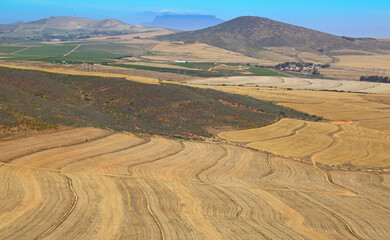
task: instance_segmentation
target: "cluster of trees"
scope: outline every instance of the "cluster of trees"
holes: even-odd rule
[[[371,82],[388,83],[390,83],[390,81],[389,77],[385,76],[361,76],[360,79],[360,81]]]
[[[295,66],[300,68],[309,67],[315,67],[326,68],[330,67],[330,64],[316,64],[312,63],[298,62],[284,62],[286,63],[282,63],[275,66],[276,69],[286,68],[288,67]]]

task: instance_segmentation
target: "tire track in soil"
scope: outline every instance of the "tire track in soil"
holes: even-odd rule
[[[126,204],[129,210],[130,209],[131,209],[130,201],[131,197],[130,194],[123,181],[123,179],[118,179],[118,181],[123,190],[125,191],[127,199],[127,204]]]
[[[373,173],[375,174],[379,177],[381,185],[383,186],[380,186],[384,189],[389,190],[389,187],[384,184],[384,179],[382,175],[378,172]],[[389,211],[390,211],[390,207],[386,206],[383,205],[374,201],[369,198],[367,198],[367,200],[374,204],[379,206]]]
[[[342,132],[343,130],[341,126],[338,126],[338,130],[332,133],[328,134],[329,136],[333,138],[333,141],[329,146],[322,150],[314,153],[311,155],[310,159],[314,167],[318,169],[322,172],[324,176],[326,181],[330,184],[335,186],[347,192],[348,194],[353,195],[358,195],[357,193],[347,188],[333,182],[331,174],[326,170],[318,166],[315,160],[315,159],[318,155],[327,151],[328,151],[336,146],[341,141],[335,136],[338,134]]]
[[[270,170],[262,176],[261,175],[260,180],[262,180],[267,177],[274,173],[275,172],[275,168],[274,167],[270,161],[271,155],[268,153],[266,153],[266,157],[268,165],[270,169]]]
[[[98,154],[91,156],[86,157],[78,160],[77,162],[78,162],[94,158],[102,156],[111,154],[116,153],[123,151],[143,145],[144,145],[150,142],[151,140],[151,138],[147,137],[149,138],[143,138],[145,139],[141,142],[137,144],[123,148],[119,149],[104,153]],[[66,163],[68,164],[64,164],[59,170],[60,170],[66,167],[67,166],[71,165],[73,163]]]
[[[385,185],[384,179],[381,173],[377,172],[373,173],[376,174],[379,178],[382,185],[388,190],[390,189],[386,184]]]
[[[177,151],[167,155],[157,158],[153,160],[143,162],[130,165],[127,169],[131,177],[132,175],[133,177],[133,173],[132,168],[134,168],[136,166],[142,165],[147,163],[151,163],[167,158],[175,155],[180,153],[180,152],[184,151],[186,147],[184,143],[183,142],[179,142],[181,143],[181,149],[180,149]]]
[[[296,135],[297,131],[301,130],[307,126],[308,125],[307,123],[303,123],[302,126],[301,126],[297,128],[292,130],[292,132],[286,135],[276,137],[262,140],[258,141],[254,141],[257,143],[257,142],[261,142],[273,140],[289,137]]]
[[[58,171],[58,174],[66,178],[68,183],[68,186],[73,195],[73,200],[72,204],[63,217],[53,226],[43,233],[34,239],[41,239],[47,236],[57,229],[69,216],[73,211],[77,204],[78,200],[78,196],[73,187],[73,183],[71,178],[62,173],[63,172]]]
[[[49,150],[61,148],[66,147],[68,147],[80,145],[87,143],[84,139],[83,141],[76,142],[68,144],[61,145],[43,148],[38,149],[33,151],[15,156],[4,160],[1,160],[1,162],[6,163],[10,163],[16,159],[27,156],[37,153]],[[111,133],[109,134],[97,137],[92,139],[88,139],[88,143],[92,141],[95,141],[106,138],[115,134],[116,133]]]
[[[218,191],[224,195],[232,202],[236,205],[237,209],[236,216],[236,218],[247,226],[261,235],[262,235],[265,239],[270,240],[272,239],[269,237],[264,233],[243,219],[242,218],[241,216],[242,208],[229,194],[222,190],[218,187],[212,184],[209,184],[200,179],[199,174],[200,174],[208,169],[210,169],[218,164],[220,160],[221,160],[227,156],[227,151],[225,147],[221,146],[224,149],[225,153],[224,155],[216,160],[214,164],[208,167],[201,170],[196,174],[196,178],[203,184],[207,184],[210,186],[212,186]]]
[[[81,45],[82,44],[78,44],[77,46],[67,53],[62,56],[65,57],[77,50]]]
[[[306,201],[311,203],[321,209],[327,212],[337,219],[343,223],[345,227],[351,235],[353,235],[356,239],[363,240],[365,239],[356,234],[354,230],[352,228],[347,221],[337,214],[330,210],[309,199],[305,197],[301,194],[296,191],[295,190],[295,194],[302,199]]]
[[[367,143],[365,146],[366,155],[362,157],[361,158],[361,159],[364,158],[368,157],[370,154],[369,150],[368,152],[368,147],[370,143],[368,140]]]
[[[17,53],[20,53],[21,52],[29,49],[33,47],[26,47],[26,48],[10,53],[13,55]]]
[[[161,240],[165,240],[165,236],[160,222],[156,216],[153,212],[150,205],[150,201],[148,196],[144,189],[141,185],[137,179],[134,179],[136,183],[143,193],[145,197],[147,206],[147,208],[150,214],[153,218],[159,230],[160,234],[160,238]]]
[[[375,205],[376,205],[389,211],[390,211],[390,207],[385,206],[372,200],[368,198],[367,199],[367,200],[374,204]]]
[[[260,230],[246,221],[241,217],[242,208],[238,203],[238,202],[233,199],[229,194],[217,187],[213,185],[211,185],[215,187],[215,189],[224,195],[232,202],[236,205],[237,209],[236,216],[236,218],[250,228],[258,233],[266,239],[268,240],[272,240],[272,238],[271,238],[264,233]]]
[[[211,165],[207,167],[202,169],[195,175],[198,180],[203,183],[205,183],[204,181],[200,179],[200,174],[216,166],[220,161],[221,160],[227,156],[228,155],[227,150],[224,146],[220,145],[219,146],[223,148],[224,152],[224,155],[219,158]]]

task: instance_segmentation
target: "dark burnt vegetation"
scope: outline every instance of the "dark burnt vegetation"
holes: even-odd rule
[[[213,135],[207,131],[212,126],[231,127],[235,129],[244,129],[264,126],[270,124],[283,117],[314,120],[316,116],[309,116],[297,111],[270,103],[239,95],[235,95],[212,90],[195,88],[171,84],[162,84],[152,85],[134,82],[123,79],[55,74],[36,71],[20,70],[5,68],[0,68],[0,126],[4,128],[24,124],[37,125],[40,129],[54,128],[59,125],[78,126],[90,126],[108,128],[120,131],[140,132],[185,138],[198,138],[209,137]],[[242,107],[236,107],[223,102],[228,102],[237,104]]]

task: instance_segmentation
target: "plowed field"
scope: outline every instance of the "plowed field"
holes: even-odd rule
[[[0,141],[0,239],[390,239],[390,205],[390,175],[383,173],[370,173],[335,170],[326,171],[310,164],[293,161],[282,157],[229,144],[177,140],[152,136],[138,137],[128,133],[121,133],[91,128],[76,128],[49,134]],[[280,131],[274,136],[270,135],[271,125],[262,138],[251,137],[253,141],[277,141],[277,137],[296,138],[299,132],[310,134],[310,127],[320,123],[306,124],[300,121],[292,122],[290,130]],[[324,135],[338,130],[338,126],[329,127],[320,125]],[[341,141],[348,137],[340,134]],[[289,120],[285,120],[278,125],[286,124]]]

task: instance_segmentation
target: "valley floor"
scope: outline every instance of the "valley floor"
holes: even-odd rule
[[[125,132],[121,133],[91,128],[76,128],[53,133],[0,141],[0,206],[0,225],[1,239],[390,239],[390,205],[390,175],[385,173],[371,173],[325,169],[297,161],[229,144],[176,140],[154,136],[139,137]]]

